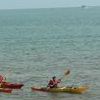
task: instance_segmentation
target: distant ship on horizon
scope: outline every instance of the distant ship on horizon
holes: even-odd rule
[[[86,8],[87,6],[86,5],[82,5],[81,8]]]

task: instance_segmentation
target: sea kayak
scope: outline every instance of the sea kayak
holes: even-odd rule
[[[0,88],[0,92],[7,93],[12,93],[12,89],[2,88]]]
[[[30,88],[33,90],[31,91],[37,91],[50,92],[61,92],[70,93],[81,94],[86,92],[88,88],[85,86],[73,87],[75,86],[69,87],[70,86],[66,87],[63,87],[53,88],[39,87],[34,87]]]
[[[12,83],[8,82],[4,82],[1,84],[1,88],[5,88],[16,89],[21,89],[24,85],[25,84],[17,83]]]

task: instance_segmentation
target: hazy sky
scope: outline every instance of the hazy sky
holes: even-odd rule
[[[0,9],[13,9],[28,8],[45,8],[60,7],[68,7],[79,6],[83,5],[92,6],[100,6],[100,0],[0,0]]]

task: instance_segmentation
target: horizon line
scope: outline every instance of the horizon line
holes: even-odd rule
[[[58,7],[46,7],[34,8],[0,8],[0,10],[18,10],[31,9],[48,9],[61,8],[78,8],[76,7],[81,8],[83,7],[81,6],[90,7],[100,7],[100,6],[96,5],[98,6],[94,5],[96,6],[93,6],[82,5],[78,6],[70,6],[66,7],[68,6]]]

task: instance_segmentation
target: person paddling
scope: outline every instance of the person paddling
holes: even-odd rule
[[[6,78],[1,75],[0,76],[0,83],[2,83],[6,81]]]
[[[47,87],[52,88],[57,88],[59,83],[61,82],[61,79],[56,79],[56,76],[53,76],[51,80],[49,82],[47,86]]]
[[[51,80],[49,82],[47,86],[47,87],[52,88],[57,88],[58,86],[58,85],[65,76],[70,74],[70,70],[67,70],[64,74],[60,79],[56,79],[56,76],[53,76]]]

